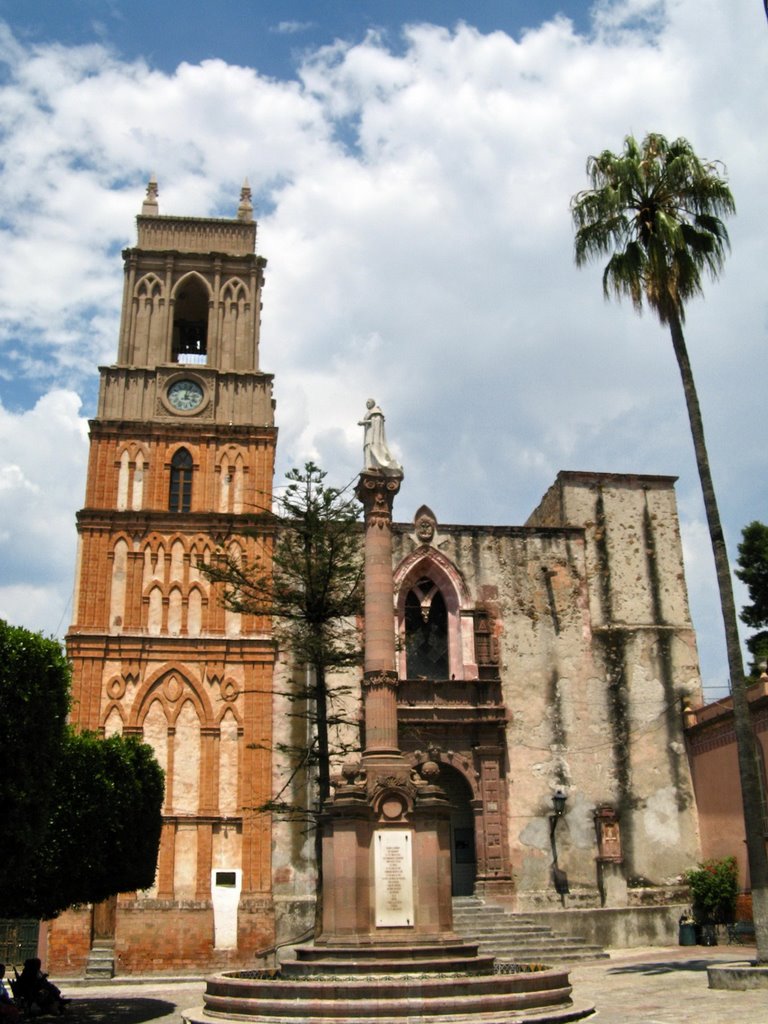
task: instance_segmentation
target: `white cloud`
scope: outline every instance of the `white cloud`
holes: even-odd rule
[[[315,27],[315,23],[311,21],[285,20],[280,22],[270,30],[278,34],[291,35],[305,32],[310,30]]]
[[[619,42],[626,41],[628,35],[634,32],[645,34],[660,32],[667,22],[667,10],[676,0],[596,0],[593,9],[594,23],[599,32],[603,33]]]
[[[742,525],[765,514],[764,457],[754,439],[763,402],[768,322],[764,289],[768,96],[762,11],[698,0],[600,0],[591,35],[579,35],[567,19],[555,18],[515,40],[500,32],[483,35],[471,27],[409,26],[397,52],[373,31],[357,45],[338,43],[307,57],[296,82],[275,82],[215,59],[162,74],[141,62],[123,63],[106,48],[24,47],[6,33],[0,42],[11,72],[0,92],[0,122],[6,153],[0,180],[0,373],[25,373],[43,389],[55,382],[92,390],[94,364],[114,359],[122,280],[118,248],[133,243],[133,221],[150,171],[159,174],[161,213],[232,215],[243,176],[255,187],[260,251],[268,257],[261,368],[275,373],[281,469],[314,455],[342,482],[358,469],[361,437],[357,422],[369,395],[381,403],[407,476],[395,513],[407,519],[426,501],[444,521],[523,522],[559,468],[678,474],[689,558],[699,545],[700,500],[678,376],[667,335],[651,317],[602,300],[599,268],[574,269],[568,198],[585,184],[586,156],[651,130],[688,137],[702,156],[726,161],[740,213],[732,225],[733,250],[724,278],[688,309],[688,336],[732,551]],[[725,675],[709,612],[696,613],[708,679]],[[81,493],[60,490],[56,515],[70,532]],[[34,544],[19,496],[6,528]],[[34,485],[42,455],[34,450],[13,461]],[[714,578],[691,562],[696,592],[714,594]],[[9,439],[28,428],[23,415],[5,415]]]
[[[0,617],[19,625],[25,625],[51,633],[65,629],[69,621],[62,621],[72,589],[75,559],[74,509],[83,505],[87,443],[87,424],[80,415],[81,399],[71,391],[52,391],[40,399],[31,410],[15,414],[0,406],[0,524],[0,563],[3,567],[0,579]]]

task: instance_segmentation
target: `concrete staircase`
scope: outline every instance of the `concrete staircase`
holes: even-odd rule
[[[556,934],[550,928],[536,923],[534,918],[515,914],[502,907],[473,896],[453,897],[454,930],[461,938],[478,942],[480,953],[489,953],[503,961],[544,963],[552,965],[590,961],[608,958],[608,954],[600,946],[588,944],[583,938]]]
[[[92,946],[89,955],[85,970],[85,980],[101,980],[113,978],[115,973],[114,964],[115,955],[114,940],[104,939],[97,939]]]

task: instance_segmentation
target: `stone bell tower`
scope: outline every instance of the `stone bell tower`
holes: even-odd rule
[[[124,293],[116,364],[102,368],[97,414],[90,424],[90,452],[85,503],[77,518],[79,545],[74,617],[66,643],[73,667],[73,721],[78,727],[141,737],[152,746],[166,776],[163,832],[155,887],[89,910],[71,911],[53,926],[50,945],[52,970],[81,970],[92,942],[111,944],[122,972],[244,963],[273,941],[269,818],[255,810],[269,798],[273,648],[267,621],[227,611],[199,567],[220,547],[251,560],[271,543],[260,514],[271,507],[275,438],[271,376],[259,369],[259,327],[265,259],[255,253],[256,229],[247,182],[234,219],[160,216],[157,183],[152,179],[138,219],[138,245],[124,251]]]

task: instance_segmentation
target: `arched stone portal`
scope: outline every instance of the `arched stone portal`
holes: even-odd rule
[[[507,895],[513,890],[507,836],[505,757],[505,725],[509,717],[503,703],[492,613],[485,604],[472,602],[463,577],[451,560],[433,546],[435,522],[425,505],[416,516],[416,533],[423,543],[397,566],[394,575],[397,623],[401,643],[397,705],[399,746],[415,767],[429,758],[441,764],[440,782],[451,801],[452,879],[454,896],[491,892]]]
[[[469,784],[461,773],[450,765],[442,764],[439,781],[451,804],[451,856],[452,896],[473,895],[477,874],[477,859],[475,833],[476,823],[475,802]]]

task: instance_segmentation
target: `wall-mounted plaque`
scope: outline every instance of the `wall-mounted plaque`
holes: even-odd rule
[[[381,829],[374,832],[375,913],[376,927],[414,927],[413,871],[412,847],[414,834],[408,829]]]

